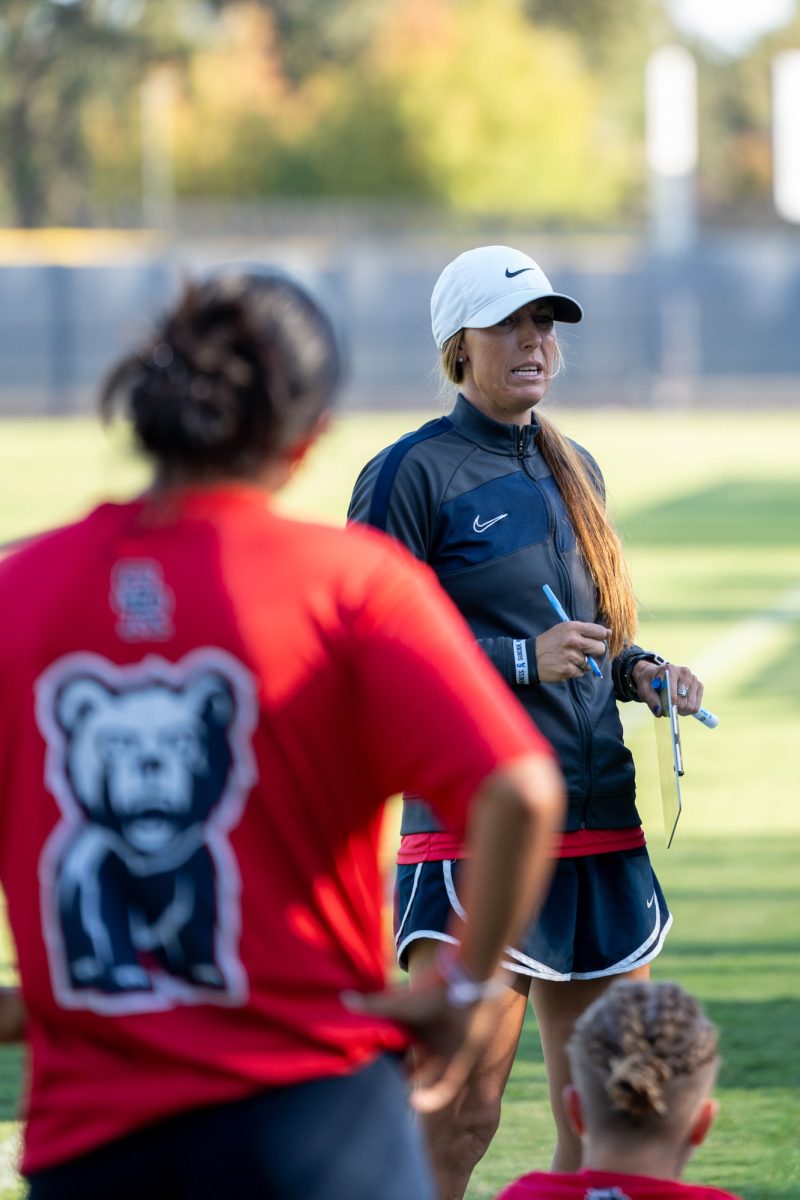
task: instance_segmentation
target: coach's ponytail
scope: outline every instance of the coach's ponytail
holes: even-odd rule
[[[624,646],[633,642],[637,623],[637,607],[627,562],[618,536],[607,516],[603,499],[595,483],[590,477],[588,465],[575,448],[553,423],[537,414],[535,420],[538,424],[537,443],[564,500],[580,551],[594,580],[598,596],[598,609],[601,619],[613,631],[609,640],[609,653],[612,658],[616,657]]]
[[[538,447],[550,469],[564,501],[579,549],[594,581],[598,597],[598,610],[601,620],[613,631],[609,640],[609,651],[612,658],[616,657],[624,646],[633,642],[637,624],[637,607],[628,567],[620,540],[607,516],[603,500],[585,462],[579,453],[551,422],[537,414],[534,421]],[[463,331],[458,331],[441,347],[440,372],[448,383],[458,385],[463,381],[464,369],[459,357],[459,346]],[[560,367],[561,357],[556,344],[556,365]]]

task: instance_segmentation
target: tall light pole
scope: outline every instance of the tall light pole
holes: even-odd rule
[[[654,404],[685,405],[690,403],[701,364],[700,312],[691,277],[692,259],[697,240],[697,213],[695,179],[698,151],[697,69],[693,56],[681,45],[664,45],[654,52],[647,63],[645,81],[646,148],[650,205],[650,230],[657,290],[658,351],[656,375],[653,386]]]
[[[694,57],[683,46],[663,45],[651,55],[646,67],[645,85],[646,155],[650,178],[652,235],[657,248],[668,253],[688,250],[696,236],[695,174],[698,156],[697,111],[697,71]]]
[[[780,216],[786,221],[800,223],[800,137],[798,133],[798,115],[800,111],[800,50],[788,50],[777,55],[773,61],[772,80],[773,122],[773,192],[775,208]]]
[[[169,231],[173,228],[175,215],[174,157],[174,107],[175,85],[174,70],[168,65],[159,65],[151,70],[142,82],[140,92],[141,134],[142,208],[143,225],[147,228]]]

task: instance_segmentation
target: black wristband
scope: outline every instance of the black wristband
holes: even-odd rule
[[[633,651],[626,657],[621,675],[621,686],[626,700],[641,702],[633,676],[634,667],[641,661],[647,661],[661,665],[666,665],[668,661],[656,653],[645,651]]]

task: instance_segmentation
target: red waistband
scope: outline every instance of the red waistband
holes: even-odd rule
[[[559,834],[550,856],[559,858],[585,856],[639,848],[647,843],[641,826],[610,830],[581,830]],[[403,835],[397,857],[397,864],[408,864],[466,857],[462,843],[458,837],[445,831],[438,831]]]

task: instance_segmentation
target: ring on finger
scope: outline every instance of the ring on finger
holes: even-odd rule
[[[688,689],[684,684],[679,684],[676,689],[678,697],[683,699],[687,697],[688,693]]]

